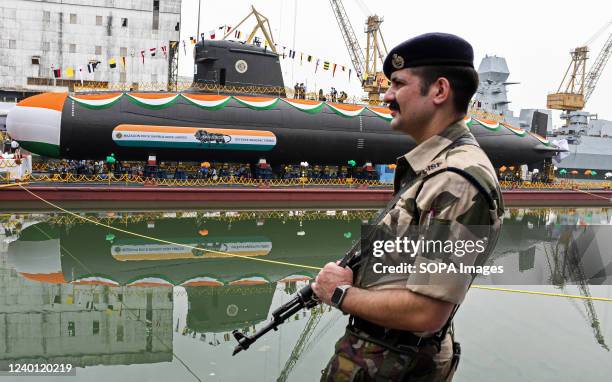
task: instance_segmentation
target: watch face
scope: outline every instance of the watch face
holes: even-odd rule
[[[342,296],[344,292],[342,289],[338,288],[336,288],[331,298],[331,302],[336,305],[339,303]]]

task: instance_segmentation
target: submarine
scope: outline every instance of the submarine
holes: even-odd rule
[[[193,88],[184,92],[144,92],[44,93],[21,100],[7,116],[7,131],[23,148],[37,154],[53,158],[78,159],[101,159],[113,152],[119,160],[145,160],[152,156],[161,161],[214,161],[256,163],[262,158],[276,165],[304,162],[331,165],[346,164],[350,159],[360,163],[389,164],[416,146],[413,139],[391,129],[389,122],[392,118],[387,107],[287,98],[285,94],[279,56],[265,48],[236,42],[202,40],[194,46],[195,68]],[[466,117],[465,122],[495,166],[514,164],[538,165],[562,151],[546,139],[530,132],[506,124],[474,117]],[[198,91],[203,85],[217,87],[215,92]]]

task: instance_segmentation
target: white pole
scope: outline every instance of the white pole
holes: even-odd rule
[[[200,14],[201,6],[201,0],[198,0],[198,12],[197,17],[198,21],[197,26],[197,32],[196,41],[199,41],[200,37],[200,24],[201,12]]]

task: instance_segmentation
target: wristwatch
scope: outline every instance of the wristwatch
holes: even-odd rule
[[[341,309],[341,305],[346,295],[348,289],[352,287],[352,285],[342,285],[335,288],[333,295],[332,293],[331,301],[331,305],[337,309]]]

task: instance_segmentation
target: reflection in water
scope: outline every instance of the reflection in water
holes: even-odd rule
[[[0,250],[0,357],[0,367],[12,362],[70,362],[76,366],[135,364],[149,364],[173,361],[175,335],[212,347],[232,348],[233,342],[229,332],[238,328],[251,333],[268,315],[271,310],[316,274],[316,270],[292,266],[287,263],[319,267],[338,258],[359,238],[360,225],[375,215],[375,211],[273,211],[269,212],[192,212],[87,214],[88,218],[142,235],[138,237],[64,215],[50,214],[11,215],[0,218],[3,246]],[[477,279],[477,283],[537,285],[554,285],[563,292],[569,284],[577,284],[581,295],[590,295],[589,284],[611,284],[612,262],[600,251],[612,237],[604,228],[596,229],[592,225],[610,224],[610,210],[577,210],[509,209],[491,264],[504,265],[507,273]],[[326,308],[319,307],[315,311],[298,313],[294,320],[303,322],[302,329],[285,329],[296,332],[288,336],[284,360],[268,380],[286,380],[303,355],[315,346],[317,337],[332,325]],[[606,338],[594,305],[586,299],[582,307],[572,302],[585,318],[599,345],[607,349]],[[264,259],[282,262],[277,264],[223,256],[216,251],[229,252],[254,259]],[[185,316],[177,317],[176,300],[180,294],[186,304]],[[148,236],[168,241],[164,243],[152,241],[141,236]],[[324,351],[330,351],[334,338],[330,338]],[[292,375],[301,380],[313,379]]]
[[[168,346],[172,344],[172,295],[167,289],[145,288],[134,290],[123,288],[111,292],[111,287],[100,285],[79,285],[33,282],[21,277],[14,269],[0,269],[0,337],[0,368],[6,370],[7,364],[12,361],[33,363],[38,362],[68,362],[80,367],[101,364],[132,364],[166,362],[172,360],[172,352]]]

